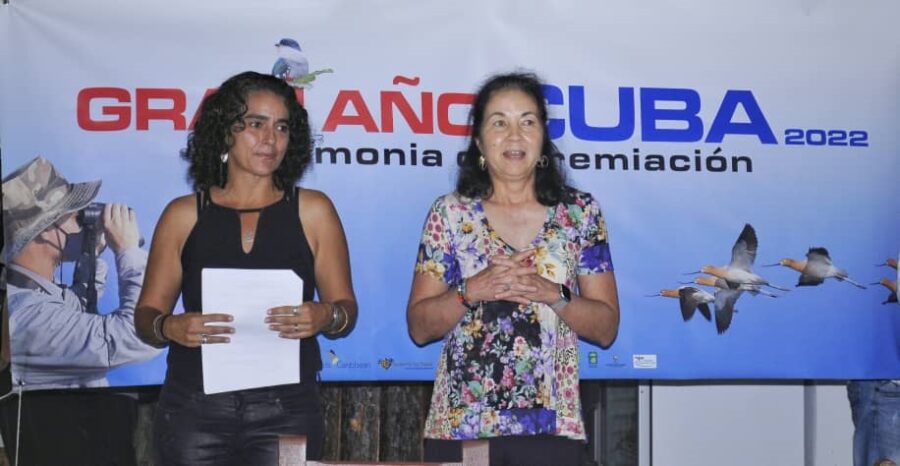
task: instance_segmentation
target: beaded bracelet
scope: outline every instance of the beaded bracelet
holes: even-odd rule
[[[457,301],[465,307],[470,311],[474,311],[478,308],[478,304],[473,304],[468,302],[465,297],[466,293],[466,281],[464,278],[458,285],[456,290],[457,296]]]

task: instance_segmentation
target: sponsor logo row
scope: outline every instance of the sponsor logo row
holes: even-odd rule
[[[401,360],[390,357],[382,357],[374,361],[343,361],[333,350],[329,350],[327,354],[330,364],[326,365],[326,369],[349,370],[364,370],[377,367],[383,370],[419,370],[434,371],[436,365],[431,361],[419,361]],[[657,369],[657,354],[632,354],[630,364],[617,355],[604,355],[602,359],[598,351],[582,352],[587,368],[598,368],[602,367],[613,368],[624,368],[629,366],[634,369]]]

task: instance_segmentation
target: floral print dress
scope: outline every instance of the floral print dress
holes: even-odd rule
[[[584,440],[585,436],[579,400],[577,336],[548,305],[537,303],[522,305],[507,301],[482,302],[475,311],[468,311],[444,340],[437,371],[431,405],[425,428],[425,438],[459,440],[502,436],[548,434]],[[434,202],[426,220],[417,257],[416,272],[428,274],[452,287],[487,267],[491,257],[517,252],[493,231],[485,215],[481,200],[464,198],[449,193]],[[531,245],[535,250],[534,262],[540,276],[576,289],[576,276],[613,271],[604,221],[598,205],[591,195],[568,188],[559,205],[547,208],[547,218],[540,232]]]

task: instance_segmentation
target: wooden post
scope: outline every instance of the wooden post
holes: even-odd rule
[[[424,422],[429,408],[431,385],[396,383],[382,387],[381,416],[381,438],[379,444],[379,461],[386,462],[421,461],[423,454],[423,442]]]
[[[381,387],[377,385],[352,385],[344,388],[341,403],[342,417],[340,449],[340,459],[344,461],[379,461],[381,394]]]
[[[335,461],[341,459],[341,427],[344,422],[342,411],[342,397],[343,387],[341,384],[329,383],[324,383],[320,385],[320,391],[323,403],[323,414],[325,425],[324,439],[322,455],[323,459]]]

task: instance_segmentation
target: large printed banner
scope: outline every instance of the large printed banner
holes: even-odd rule
[[[0,8],[0,135],[3,176],[41,154],[71,181],[103,180],[97,202],[123,202],[135,209],[143,236],[148,240],[167,201],[190,191],[180,152],[203,97],[226,78],[245,69],[267,72],[286,64],[309,70],[292,77],[313,121],[316,143],[313,166],[300,185],[325,191],[336,205],[347,233],[361,318],[351,337],[336,341],[321,339],[325,380],[431,380],[441,343],[418,348],[406,333],[405,310],[421,228],[431,201],[454,188],[458,154],[465,146],[471,94],[489,74],[525,68],[542,76],[551,113],[550,131],[571,184],[598,197],[606,219],[621,304],[621,325],[617,340],[606,350],[584,342],[579,355],[583,377],[656,379],[789,378],[795,379],[900,378],[900,307],[896,302],[896,261],[900,247],[900,37],[896,25],[900,7],[896,1],[834,2],[765,0],[757,2],[564,2],[272,1],[260,6],[232,0],[176,2],[14,0]],[[163,352],[148,362],[124,364],[107,373],[112,386],[161,382],[166,365]],[[715,273],[726,276],[749,259],[754,282],[737,289],[716,287]],[[111,276],[99,304],[100,314],[116,309],[118,298],[112,253],[104,253]],[[35,337],[18,330],[13,317],[12,340]],[[71,281],[71,264],[63,265],[61,278]],[[742,246],[756,246],[756,255],[741,253]]]

